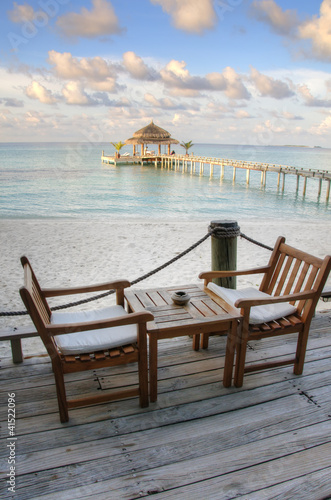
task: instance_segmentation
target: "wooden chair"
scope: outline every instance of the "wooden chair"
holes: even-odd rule
[[[243,271],[216,271],[200,273],[199,277],[205,280],[205,286],[207,286],[229,303],[240,309],[242,320],[235,343],[236,355],[234,381],[236,387],[242,386],[244,373],[289,364],[294,364],[294,373],[299,376],[303,371],[306,348],[310,326],[315,308],[331,269],[331,256],[326,256],[323,260],[285,244],[285,237],[279,237],[276,243],[267,266]],[[273,362],[245,365],[247,342],[251,340],[280,335],[285,335],[291,333],[299,333],[295,358]],[[213,278],[254,274],[263,273],[259,291],[252,288],[241,290],[232,290],[220,287],[211,282]],[[233,351],[224,362],[227,367],[227,362],[233,364]],[[204,348],[208,346],[208,337],[203,339]]]
[[[141,407],[147,407],[149,403],[148,394],[148,371],[146,322],[153,320],[153,315],[148,312],[128,314],[124,309],[124,288],[130,286],[129,282],[124,280],[101,284],[69,289],[42,289],[39,284],[27,258],[23,255],[21,262],[24,269],[25,286],[20,289],[20,295],[43,342],[51,359],[55,380],[61,423],[69,420],[68,409],[100,403],[122,398],[139,395]],[[67,400],[64,380],[64,374],[125,364],[138,361],[139,388],[126,389],[106,394],[89,396],[71,400]],[[70,312],[56,312],[52,313],[46,299],[51,297],[91,292],[102,290],[116,290],[116,297],[117,305],[92,311]]]

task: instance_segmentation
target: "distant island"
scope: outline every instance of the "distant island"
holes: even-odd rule
[[[303,145],[285,145],[282,147],[291,147],[295,148],[293,147],[302,148],[310,148],[309,146]]]
[[[289,147],[296,148],[321,148],[322,150],[322,146],[314,146],[310,147],[312,146],[302,145],[284,145],[281,147],[287,147],[291,148]]]

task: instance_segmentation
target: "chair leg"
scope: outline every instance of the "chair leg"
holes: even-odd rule
[[[308,339],[310,325],[305,325],[303,331],[299,333],[298,338],[296,354],[296,360],[294,364],[294,368],[293,372],[297,375],[301,375],[303,371],[305,358],[306,350]]]
[[[138,336],[139,352],[138,368],[139,388],[139,392],[140,406],[143,408],[149,406],[148,385],[148,368],[147,345],[146,330],[145,325],[139,324],[139,332]]]
[[[234,362],[234,358],[236,346],[237,334],[238,326],[237,321],[233,321],[230,329],[227,336],[226,350],[224,366],[223,379],[223,387],[231,387],[233,368]]]
[[[57,366],[57,365],[53,364],[53,369],[55,380],[57,394],[58,404],[61,424],[69,421],[68,407],[67,403],[65,386],[64,381],[64,376],[61,367]]]
[[[245,321],[244,324],[238,328],[237,340],[236,345],[236,351],[237,351],[235,367],[234,384],[237,387],[242,387],[243,383],[245,364],[246,353],[248,338],[248,322],[245,329]]]

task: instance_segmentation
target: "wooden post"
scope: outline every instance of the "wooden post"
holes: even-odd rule
[[[285,184],[285,172],[283,172],[283,177],[282,188],[282,192],[284,192]]]
[[[250,170],[249,167],[246,171],[246,184],[250,185],[249,184],[250,178]]]
[[[236,173],[236,168],[237,167],[233,166],[233,183],[235,183]]]
[[[216,228],[220,230],[220,235],[211,235],[211,262],[212,270],[236,270],[237,266],[237,238],[240,233],[240,229],[237,223],[238,222],[226,220],[219,220],[215,221],[211,221],[209,228],[212,229]],[[236,287],[236,277],[230,277],[226,278],[217,278],[213,280],[216,284],[225,287],[235,289]]]
[[[308,176],[305,176],[304,179],[303,194],[304,197],[306,194],[307,177]]]
[[[318,199],[320,197],[322,188],[322,178],[320,178],[319,181],[318,195]]]
[[[296,192],[298,192],[299,186],[299,175],[297,174],[296,188]]]
[[[326,202],[330,201],[329,200],[330,190],[330,185],[331,181],[329,179],[328,182],[326,194]]]

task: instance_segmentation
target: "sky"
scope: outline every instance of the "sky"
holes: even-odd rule
[[[16,1],[2,0],[0,4],[0,142],[123,142],[152,121],[181,142],[262,145],[297,145],[330,147],[331,117],[331,0],[40,0]]]

